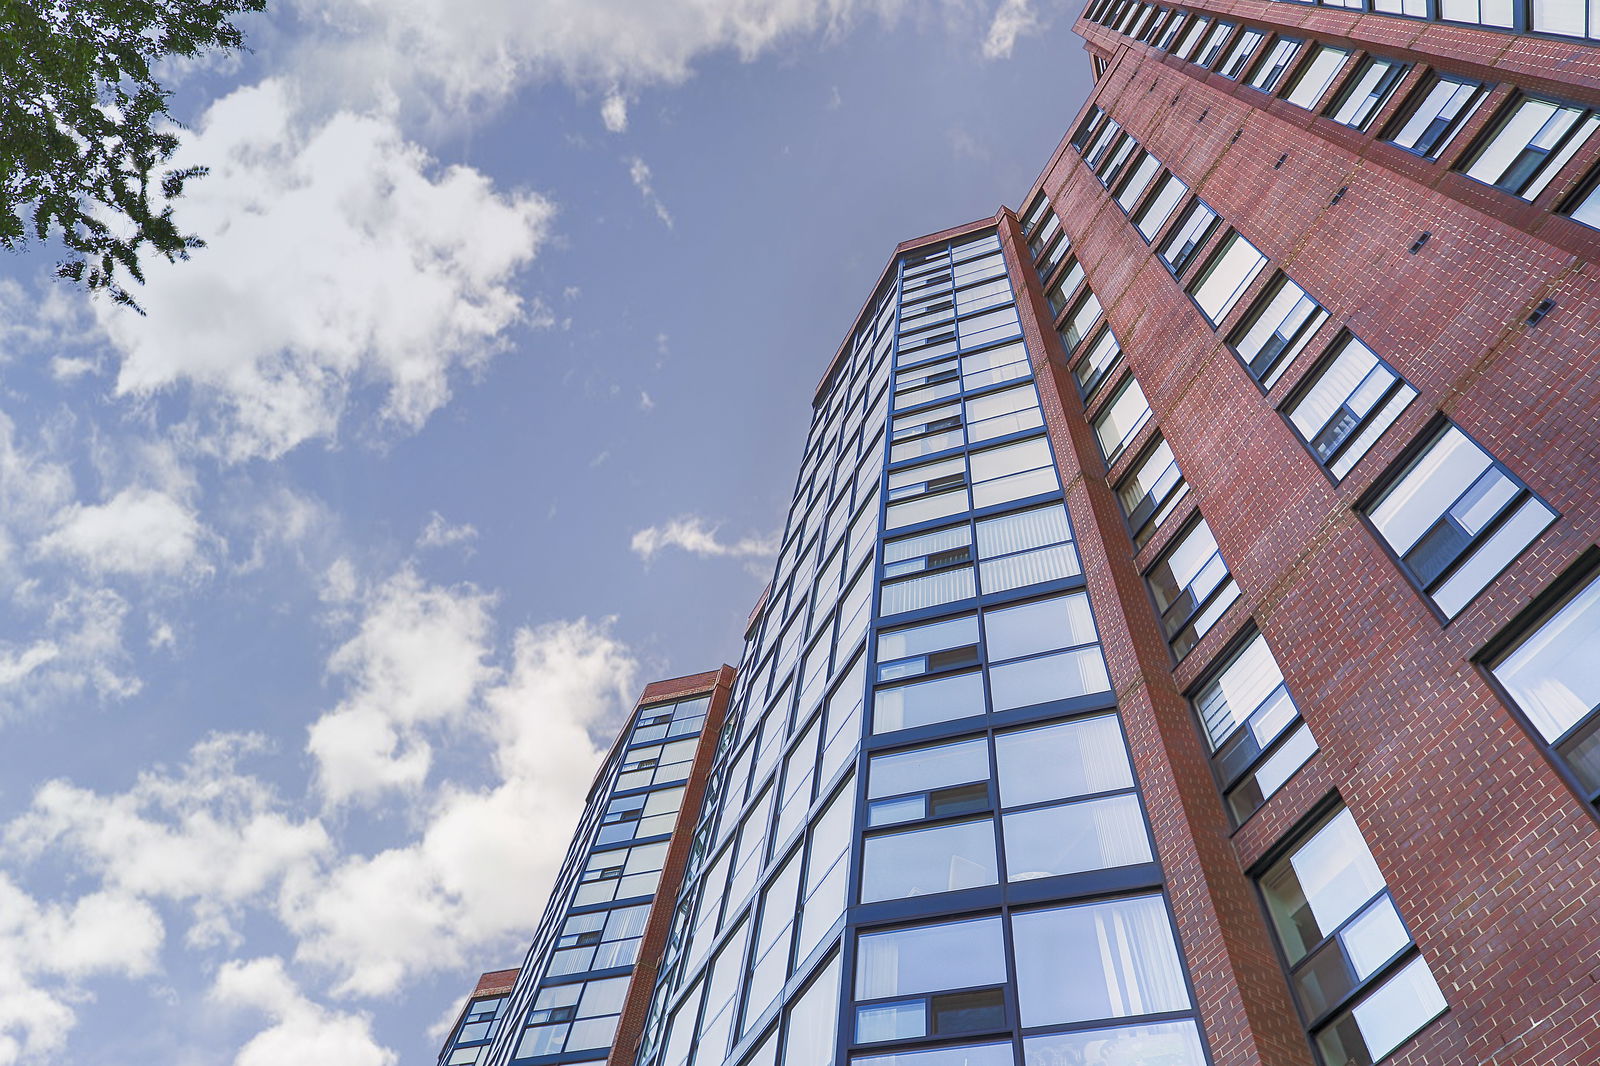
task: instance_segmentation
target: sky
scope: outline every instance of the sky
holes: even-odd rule
[[[140,316],[52,279],[49,246],[0,262],[0,1063],[365,1066],[430,1062],[478,972],[519,964],[598,761],[644,683],[737,661],[741,628],[770,571],[818,379],[897,242],[1018,206],[1091,86],[1069,0],[278,0],[242,23],[251,51],[164,70],[186,163],[211,167],[174,206],[178,223],[208,242],[188,263],[149,263]]]

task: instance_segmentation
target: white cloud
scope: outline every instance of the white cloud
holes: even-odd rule
[[[417,542],[417,548],[432,548],[447,547],[458,544],[469,544],[478,537],[478,530],[470,524],[451,525],[438,511],[433,511],[427,524]]]
[[[552,79],[611,93],[684,82],[696,61],[712,53],[732,52],[746,62],[780,45],[808,38],[835,39],[864,16],[893,20],[903,12],[923,13],[931,5],[915,5],[906,0],[660,0],[646,4],[625,0],[297,0],[301,8],[344,34],[318,58],[330,76],[343,77],[342,89],[398,98],[417,110],[433,112],[434,120],[467,118],[511,96],[521,84]],[[943,0],[938,9],[959,13],[968,8],[968,0]]]
[[[379,1044],[373,1034],[371,1018],[362,1013],[333,1011],[309,999],[289,976],[280,957],[262,957],[245,962],[231,961],[221,966],[209,997],[221,1005],[264,1012],[274,1024],[254,1036],[233,1059],[234,1066],[281,1066],[288,1063],[302,1063],[311,1066],[390,1066],[398,1060],[395,1053]]]
[[[652,410],[656,407],[656,403],[647,391],[641,390],[638,403],[639,409],[647,412]]]
[[[472,949],[521,937],[542,903],[528,892],[553,882],[588,785],[604,749],[591,733],[604,737],[631,699],[638,667],[604,624],[579,620],[518,631],[509,675],[484,693],[477,721],[494,743],[492,762],[500,781],[486,790],[446,788],[426,811],[423,831],[415,842],[371,856],[350,856],[322,879],[298,885],[282,906],[283,918],[299,936],[298,959],[335,971],[341,994],[385,995],[416,974],[460,966],[479,957]]]
[[[777,554],[778,534],[756,537],[746,537],[730,542],[721,541],[717,537],[719,526],[711,524],[699,516],[687,515],[675,518],[662,525],[649,527],[635,533],[631,540],[631,549],[647,563],[666,548],[675,548],[703,557],[765,558]]]
[[[647,205],[651,207],[658,218],[670,229],[675,225],[670,213],[653,188],[650,169],[641,158],[634,156],[629,161],[629,171],[632,182],[640,192]]]
[[[150,974],[155,969],[164,931],[158,914],[147,904],[119,891],[99,891],[70,902],[41,902],[23,891],[10,877],[0,873],[0,1066],[57,1057],[77,1016],[72,1006],[85,996],[77,980],[108,973],[134,978]]]
[[[1007,58],[1011,55],[1018,37],[1026,34],[1038,32],[1043,26],[1033,6],[1033,0],[1001,0],[986,35],[983,46],[983,55],[989,59]]]
[[[441,167],[401,134],[390,117],[341,111],[313,124],[299,111],[287,82],[269,80],[228,94],[202,116],[174,163],[205,162],[213,172],[185,191],[181,218],[209,241],[190,263],[152,263],[138,298],[150,315],[141,318],[100,300],[93,310],[120,358],[116,393],[143,398],[186,384],[191,387],[201,440],[229,460],[278,456],[309,439],[335,440],[346,414],[369,389],[380,395],[374,426],[413,431],[450,398],[452,374],[484,365],[507,329],[528,315],[510,282],[543,242],[554,208],[535,193],[500,194],[483,174],[466,166]]]
[[[37,790],[29,809],[6,828],[5,842],[18,853],[32,858],[64,848],[114,891],[140,897],[189,903],[193,918],[188,940],[201,945],[235,940],[232,919],[243,904],[263,901],[285,877],[305,877],[331,849],[331,841],[319,821],[293,819],[282,812],[279,794],[259,778],[239,772],[240,759],[266,751],[266,740],[255,734],[213,734],[196,744],[178,772],[143,771],[128,792],[106,795],[56,779]]]
[[[487,663],[491,597],[470,586],[447,588],[426,585],[411,569],[405,569],[369,593],[358,633],[331,655],[329,673],[349,680],[349,690],[339,704],[310,726],[307,748],[317,761],[319,787],[330,804],[371,800],[388,789],[415,789],[426,777],[433,756],[423,728],[465,716],[478,689],[496,674]]]
[[[626,131],[628,123],[627,98],[619,91],[613,90],[605,96],[601,109],[602,120],[606,129],[613,133],[621,133]]]
[[[213,538],[190,507],[165,492],[144,488],[127,488],[100,505],[71,504],[58,515],[53,529],[38,541],[39,550],[47,556],[63,557],[96,575],[114,574],[140,577],[170,577],[196,579],[214,570],[205,557],[208,542]]]

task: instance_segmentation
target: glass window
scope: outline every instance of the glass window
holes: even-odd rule
[[[1545,618],[1491,669],[1540,736],[1564,758],[1590,802],[1600,801],[1600,713],[1600,659],[1594,652],[1600,645],[1600,576],[1591,578]]]
[[[1142,811],[1134,794],[1132,773],[1115,716],[1103,715],[1001,734],[995,740],[997,763],[1000,768],[1007,874],[1011,882],[1149,862],[1152,856]]]
[[[1397,87],[1408,69],[1408,65],[1399,61],[1371,55],[1361,63],[1327,115],[1335,121],[1359,130],[1364,130]]]
[[[1438,159],[1487,94],[1487,88],[1478,82],[1437,73],[1429,79],[1413,98],[1413,102],[1390,126],[1387,138],[1391,143],[1429,159]]]
[[[1137,551],[1146,544],[1187,493],[1187,484],[1167,442],[1159,436],[1117,488],[1118,499],[1127,518],[1134,546]]]
[[[1160,257],[1174,274],[1180,276],[1199,250],[1210,237],[1219,223],[1219,216],[1203,201],[1195,198],[1159,250]]]
[[[989,809],[988,782],[990,774],[987,747],[983,737],[925,746],[871,757],[868,782],[868,825],[877,826],[974,812]]]
[[[1447,618],[1454,616],[1558,516],[1456,426],[1446,424],[1404,468],[1366,511],[1375,528]]]
[[[1146,243],[1151,242],[1164,226],[1188,191],[1188,186],[1174,175],[1167,173],[1157,185],[1155,191],[1134,216],[1134,225]]]
[[[1172,54],[1182,59],[1188,59],[1199,46],[1200,41],[1211,20],[1208,16],[1198,16],[1191,21],[1172,49]]]
[[[995,736],[995,752],[1001,802],[1007,808],[1025,807],[1058,799],[1130,789],[1134,784],[1133,773],[1115,714],[1100,715],[1009,731]]]
[[[1259,879],[1277,935],[1290,966],[1290,983],[1326,1062],[1340,1064],[1372,1063],[1381,1060],[1445,1009],[1446,1003],[1424,960],[1418,955],[1367,846],[1347,809],[1340,809]]]
[[[977,616],[972,613],[920,625],[885,631],[878,637],[878,681],[888,681],[940,672],[948,669],[977,665],[979,636]]]
[[[1237,80],[1243,73],[1267,36],[1262,30],[1246,29],[1229,50],[1226,58],[1218,68],[1218,72],[1227,78]]]
[[[1207,264],[1187,289],[1212,325],[1218,325],[1233,308],[1254,279],[1266,265],[1266,257],[1238,233],[1234,232],[1225,237]]]
[[[1235,332],[1233,342],[1234,348],[1253,376],[1268,390],[1272,387],[1295,356],[1304,348],[1316,331],[1328,319],[1328,313],[1295,282],[1281,273],[1261,296]]]
[[[1060,335],[1064,346],[1069,354],[1074,351],[1082,339],[1088,335],[1100,318],[1102,311],[1101,305],[1094,293],[1087,291],[1079,301],[1060,330]]]
[[[880,833],[866,837],[863,846],[861,902],[866,903],[976,887],[998,882],[996,852],[992,818],[974,820]]]
[[[1299,54],[1304,42],[1296,39],[1282,38],[1276,42],[1249,77],[1248,84],[1266,93],[1273,93],[1281,82],[1285,74]]]
[[[986,709],[981,671],[971,671],[880,689],[874,694],[873,733],[879,733],[984,714]]]
[[[973,507],[978,509],[1057,490],[1059,485],[1047,440],[1041,436],[972,452],[968,458],[971,470]]]
[[[1316,742],[1300,718],[1277,664],[1263,636],[1256,631],[1201,690],[1193,702],[1213,754],[1213,763],[1227,804],[1236,821],[1242,821],[1268,800],[1317,749]]]
[[[1074,593],[986,611],[984,615],[992,710],[996,712],[1042,704],[1109,690],[1110,685],[1085,593]]]
[[[1157,158],[1147,152],[1143,152],[1129,173],[1127,178],[1116,195],[1116,203],[1124,213],[1130,212],[1147,190],[1161,168],[1161,163]]]
[[[1534,200],[1600,124],[1600,117],[1584,108],[1534,96],[1521,96],[1512,103],[1492,131],[1477,147],[1463,167],[1464,173],[1526,200]]]
[[[1329,86],[1334,82],[1350,54],[1348,50],[1325,45],[1319,46],[1293,81],[1285,97],[1289,102],[1303,108],[1313,109]]]
[[[1234,28],[1234,24],[1226,22],[1218,22],[1213,28],[1193,57],[1193,62],[1199,65],[1209,67],[1221,52],[1227,38]]]
[[[1028,376],[1031,372],[1027,354],[1022,343],[1018,342],[963,355],[960,359],[960,373],[967,389],[974,389]]]
[[[1042,426],[1043,420],[1035,388],[1032,384],[1026,383],[969,399],[966,403],[966,417],[969,440],[975,444],[997,437],[1016,433]]]
[[[981,590],[987,594],[1076,576],[1080,571],[1080,564],[1071,539],[1071,530],[1064,507],[1059,504],[1048,504],[998,516],[982,519],[977,522]]]
[[[1020,221],[1025,234],[1032,234],[1051,209],[1051,205],[1042,192],[1037,195],[1023,215]]]
[[[1344,477],[1417,395],[1416,391],[1357,338],[1349,334],[1332,348],[1322,364],[1301,386],[1297,395],[1286,407],[1287,416],[1312,452],[1337,480]]]
[[[1428,18],[1427,0],[1372,0],[1372,9],[1377,12],[1419,18]]]
[[[1058,315],[1065,309],[1067,303],[1084,279],[1084,272],[1080,263],[1074,259],[1070,266],[1047,292],[1047,298],[1053,314]]]
[[[840,960],[836,952],[820,973],[790,1006],[785,1038],[783,1060],[784,1066],[832,1066],[834,1059],[838,1007]]]
[[[1138,381],[1129,376],[1109,401],[1094,418],[1093,427],[1103,455],[1108,465],[1113,463],[1152,415]]]
[[[1073,367],[1073,373],[1081,395],[1087,400],[1120,362],[1121,356],[1120,344],[1108,326],[1099,335]]]
[[[1181,658],[1207,633],[1239,593],[1206,522],[1202,518],[1173,541],[1146,577],[1175,655]]]
[[[1026,1027],[1183,1010],[1190,1005],[1178,952],[1162,896],[1148,895],[1096,903],[1022,912],[1012,916],[1017,972],[1017,990],[1022,1026]]]
[[[1562,208],[1562,212],[1577,222],[1595,229],[1600,229],[1600,169],[1591,175],[1576,195],[1570,198],[1566,205]]]
[[[528,1028],[522,1034],[513,1057],[522,1058],[606,1047],[612,1038],[630,979],[629,975],[611,978],[542,988],[537,995],[527,1017]]]
[[[1171,13],[1171,17],[1162,26],[1153,43],[1156,48],[1163,50],[1170,50],[1173,42],[1181,31],[1188,16],[1187,12],[1174,9]]]
[[[1508,28],[1513,28],[1513,0],[1438,0],[1439,19]]]
[[[1014,1066],[1014,1056],[1010,1041],[973,1045],[942,1046],[870,1056],[852,1056],[851,1066]]]
[[[1008,982],[1001,918],[992,916],[861,935],[858,941],[855,999],[880,1003],[856,1008],[856,1040],[863,1043],[1004,1027],[1006,1023],[1002,987]],[[993,995],[979,996],[972,993],[938,995],[945,990],[975,990],[989,985]]]
[[[976,586],[972,563],[972,534],[969,526],[963,524],[944,529],[886,541],[884,545],[884,582],[880,595],[880,614],[887,615],[925,608],[975,595]]]

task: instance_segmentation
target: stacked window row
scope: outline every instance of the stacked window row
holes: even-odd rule
[[[864,677],[860,651],[870,617],[892,359],[898,321],[898,285],[879,291],[843,352],[816,410],[773,582],[749,634],[663,961],[638,1060],[678,1061],[694,1046],[707,1062],[719,1063],[779,1001],[786,982],[815,969],[815,957],[844,910],[843,872],[854,791],[847,778],[860,740]],[[709,957],[742,959],[749,942],[747,905],[758,883],[764,884],[758,968],[743,991],[725,963],[716,987],[732,979],[745,1004],[731,1014],[724,995],[700,1021]],[[779,921],[786,889],[788,918]],[[798,897],[790,880],[804,878]]]
[[[486,1060],[485,1056],[506,1015],[508,996],[501,995],[470,1000],[451,1038],[442,1049],[437,1066],[476,1066]]]
[[[1135,0],[1090,6],[1088,16],[1174,55],[1355,130],[1371,134],[1411,154],[1439,163],[1524,201],[1536,201],[1600,127],[1600,114],[1588,106],[1537,93],[1520,92],[1509,95],[1483,133],[1461,150],[1456,137],[1495,88],[1492,83],[1441,70],[1415,70],[1409,61],[1306,39]],[[1551,208],[1588,227],[1600,229],[1600,171],[1600,166]],[[1582,16],[1585,5],[1569,0],[1533,0],[1536,10]],[[1392,99],[1404,92],[1403,104],[1379,124]],[[1474,8],[1479,0],[1461,0]]]
[[[1457,615],[1557,516],[1523,484],[1455,426],[1440,420],[1358,506],[1386,545],[1445,618]],[[1328,347],[1278,408],[1296,434],[1335,481],[1343,479],[1419,393],[1357,337],[1345,332]],[[1222,328],[1258,278],[1269,271],[1269,259],[1238,231],[1229,228],[1200,197],[1192,196],[1157,247],[1157,253],[1213,328]],[[1264,391],[1272,389],[1329,318],[1328,311],[1286,273],[1272,270],[1267,284],[1233,327],[1222,331],[1228,347]],[[1126,410],[1107,422],[1132,434],[1149,416],[1141,394],[1122,401]],[[1114,120],[1096,108],[1080,127],[1083,143],[1091,147]],[[1188,269],[1208,245],[1212,249],[1197,270]]]
[[[565,907],[553,910],[553,926],[542,927],[524,971],[537,979],[521,984],[506,1015],[515,1019],[517,1028],[502,1035],[496,1047],[507,1049],[497,1061],[589,1062],[602,1060],[610,1047],[666,855],[710,701],[707,694],[639,709],[609,776],[609,788],[593,801],[552,899],[565,900]],[[496,1039],[486,1028],[484,1041]]]

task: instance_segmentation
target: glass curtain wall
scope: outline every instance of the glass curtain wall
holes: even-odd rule
[[[1201,1066],[1207,1059],[1106,668],[999,238],[991,229],[905,252],[866,308],[820,392],[772,584],[751,625],[636,1063],[640,1066],[808,1066],[1145,1061]],[[1032,253],[1051,272],[1075,268],[1049,205],[1033,216]]]
[[[608,1056],[712,696],[709,692],[640,707],[600,773],[512,995],[501,999],[492,1018],[485,1018],[469,1051],[458,1034],[448,1064],[600,1063]]]

